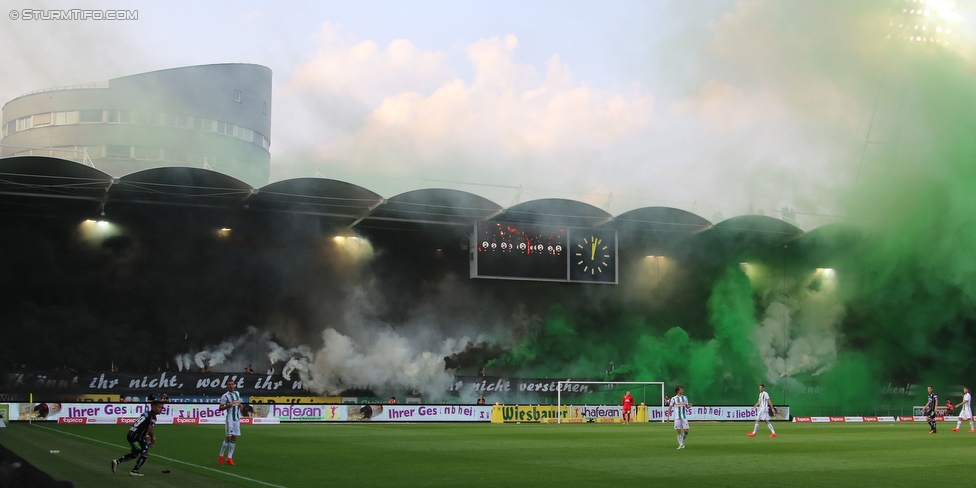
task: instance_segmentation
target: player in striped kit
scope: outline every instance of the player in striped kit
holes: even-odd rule
[[[233,459],[236,443],[236,438],[241,435],[240,426],[241,411],[240,406],[242,402],[240,393],[235,391],[235,382],[229,378],[226,383],[227,390],[221,397],[219,401],[221,411],[226,411],[225,418],[225,431],[226,437],[221,447],[218,459],[219,464],[225,464],[224,452],[227,451],[226,462],[232,466],[236,465]]]
[[[687,418],[688,410],[692,405],[684,394],[683,386],[679,385],[675,387],[675,396],[670,399],[666,416],[671,418],[672,410],[674,410],[674,427],[676,432],[679,445],[677,449],[681,450],[685,448],[684,441],[689,432],[689,426]],[[682,434],[682,428],[684,431]]]
[[[753,408],[758,408],[758,413],[753,432],[746,435],[750,437],[755,437],[761,421],[765,421],[767,426],[771,432],[770,437],[778,437],[770,421],[770,412],[775,413],[775,408],[772,406],[769,395],[764,388],[764,384],[760,384],[759,387],[760,393],[759,398]]]
[[[963,387],[963,391],[964,393],[962,401],[957,405],[960,411],[956,427],[951,430],[957,432],[959,431],[963,421],[968,419],[970,426],[970,433],[976,432],[976,426],[974,423],[971,406],[971,395],[968,387]]]

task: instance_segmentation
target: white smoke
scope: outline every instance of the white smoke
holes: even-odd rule
[[[314,360],[314,354],[309,346],[303,345],[290,349],[286,349],[272,341],[267,344],[271,349],[268,355],[269,360],[271,364],[285,363],[282,369],[282,375],[288,379],[293,379],[292,374],[297,372],[297,376],[304,384],[311,380],[310,368]]]
[[[330,328],[322,333],[324,346],[315,356],[311,378],[307,385],[311,390],[326,394],[336,394],[347,388],[370,388],[374,390],[396,390],[409,389],[430,397],[442,396],[446,393],[454,377],[450,372],[445,371],[444,357],[459,352],[468,339],[457,340],[446,339],[439,351],[424,351],[411,344],[409,340],[392,330],[377,332],[374,339],[366,343],[358,344],[350,337]]]
[[[244,364],[249,364],[247,360],[248,352],[255,344],[266,344],[270,342],[270,333],[260,331],[254,327],[248,327],[244,335],[222,342],[216,346],[194,353],[179,354],[174,357],[179,371],[189,371],[193,365],[200,370],[207,368],[212,369],[219,366],[224,370],[233,369],[243,370]]]
[[[784,278],[771,287],[767,297],[769,301],[754,337],[755,341],[767,370],[767,376],[770,381],[799,374],[817,375],[829,369],[837,358],[838,342],[837,327],[845,312],[843,305],[837,299],[832,270],[819,270],[805,280],[799,281],[792,278]]]

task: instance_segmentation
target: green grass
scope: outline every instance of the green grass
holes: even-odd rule
[[[818,486],[930,486],[973,482],[976,471],[976,434],[950,432],[950,424],[940,425],[940,434],[930,435],[925,423],[833,424],[776,424],[779,437],[772,439],[763,425],[757,438],[746,437],[753,423],[694,423],[684,451],[677,451],[673,428],[660,424],[493,425],[479,424],[300,424],[246,427],[235,456],[238,467],[219,466],[215,459],[223,436],[222,426],[157,426],[158,443],[142,470],[147,476],[138,480],[125,475],[134,463],[128,462],[113,476],[108,461],[125,453],[125,426],[69,426],[15,423],[0,431],[0,443],[56,478],[73,480],[79,487],[150,486],[208,487],[253,486],[317,487],[322,486],[392,487],[607,486],[613,485],[658,486],[673,482],[688,487],[708,486],[791,487]]]

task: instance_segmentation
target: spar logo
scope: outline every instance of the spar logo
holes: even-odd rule
[[[117,419],[117,424],[121,424],[130,425],[135,424],[138,418],[134,417],[120,417],[118,418]]]
[[[87,423],[87,419],[84,417],[62,417],[58,419],[58,424],[83,424]]]
[[[794,417],[794,421],[797,422],[812,422],[812,417],[805,416],[807,417]]]
[[[846,421],[845,417],[836,417],[832,416],[830,417],[829,418],[829,422],[844,422]]]

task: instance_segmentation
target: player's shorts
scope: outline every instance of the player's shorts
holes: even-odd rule
[[[958,416],[959,420],[969,420],[973,419],[973,416],[971,411],[967,409],[964,409]]]
[[[629,414],[633,412],[633,406],[631,405],[623,405],[622,408],[622,414],[624,415]]]
[[[128,442],[132,453],[140,453],[144,454],[148,452],[149,446],[147,442],[143,439],[134,439],[127,437]]]
[[[226,436],[240,436],[241,434],[240,421],[227,420],[225,423],[225,432]]]
[[[687,419],[676,419],[678,418],[674,419],[674,428],[677,430],[681,429],[688,430],[689,428],[689,424]]]
[[[763,409],[758,412],[758,413],[756,421],[759,422],[768,422],[770,419],[768,409]]]

